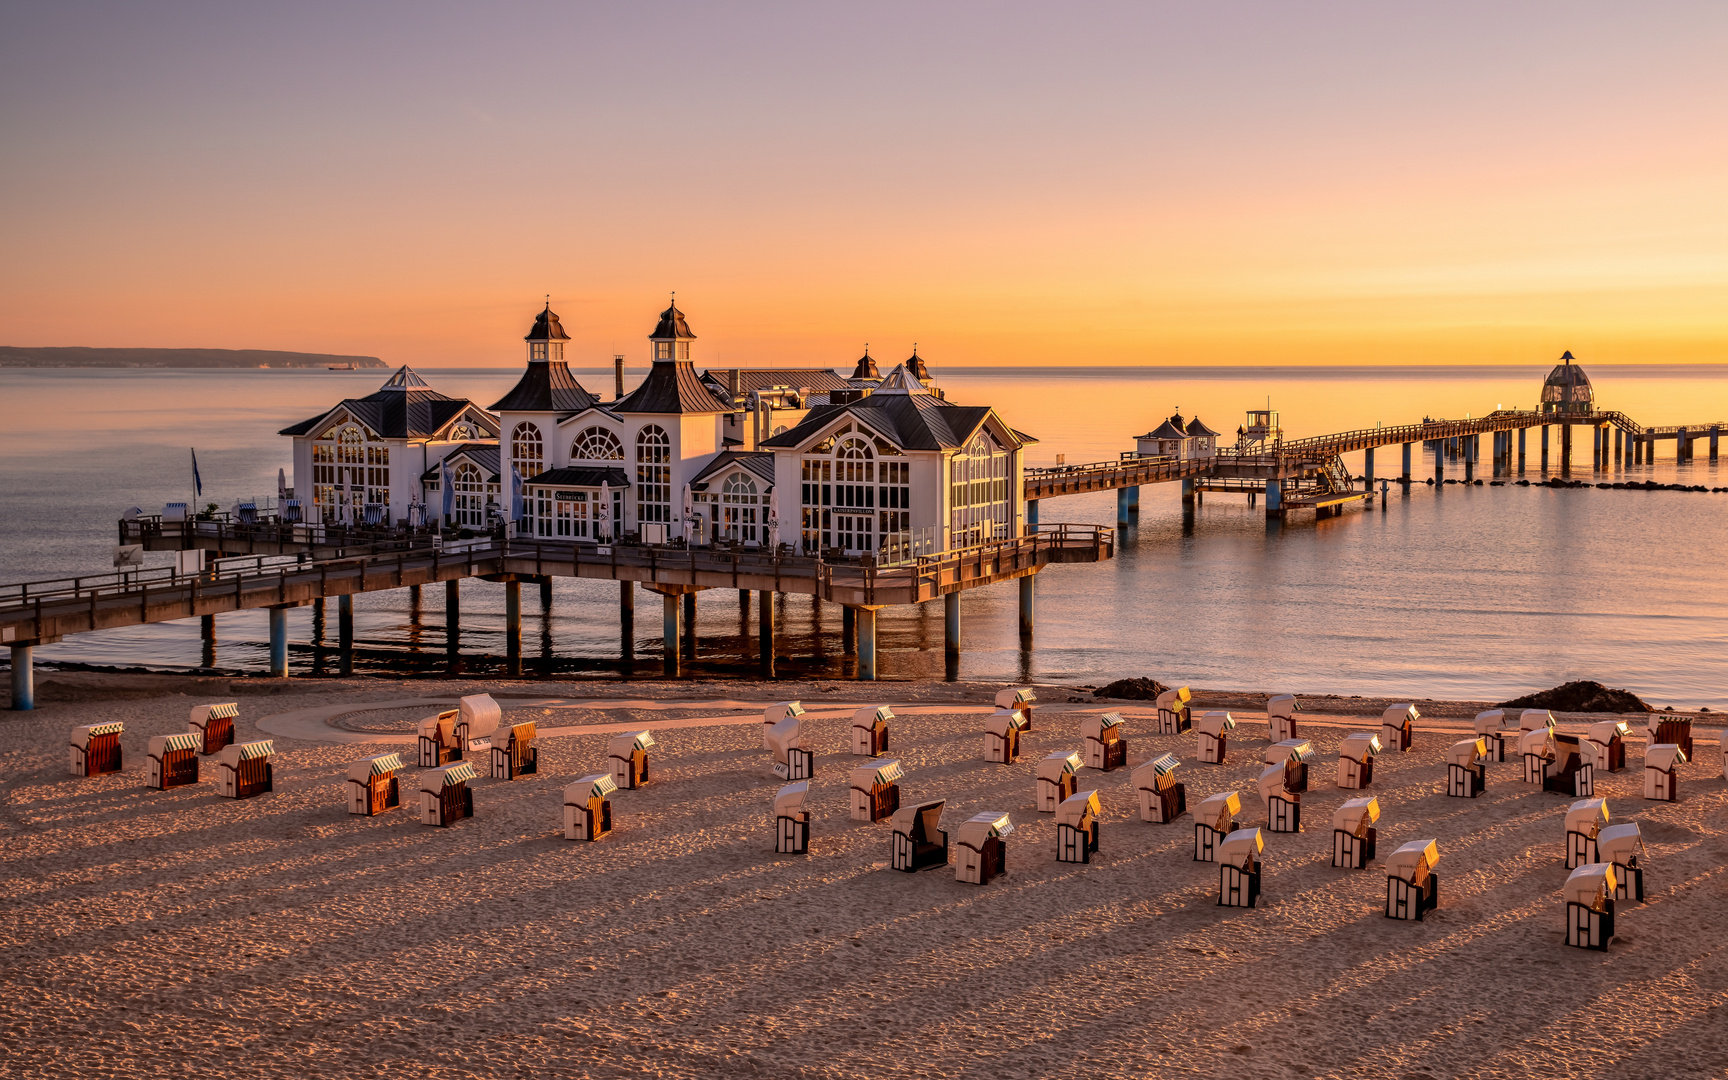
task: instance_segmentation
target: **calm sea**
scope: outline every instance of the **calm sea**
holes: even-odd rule
[[[967,593],[960,678],[1101,681],[1138,674],[1212,687],[1494,699],[1583,677],[1630,688],[1660,705],[1728,707],[1728,617],[1722,567],[1728,564],[1728,494],[1419,485],[1380,508],[1271,526],[1241,498],[1215,495],[1185,514],[1174,484],[1144,489],[1139,527],[1122,535],[1116,560],[1099,566],[1055,566],[1039,576],[1036,642],[1020,648],[1013,584]],[[0,430],[0,580],[17,581],[108,570],[120,512],[190,497],[190,449],[196,446],[208,502],[272,495],[290,446],[275,431],[382,383],[384,371],[37,371],[0,370],[8,423]],[[951,401],[994,405],[1013,425],[1038,437],[1032,464],[1110,459],[1174,409],[1232,432],[1250,407],[1279,409],[1288,437],[1534,404],[1546,367],[1339,369],[936,369]],[[620,644],[614,583],[558,582],[550,614],[524,589],[524,647],[531,667],[558,672],[618,670]],[[1590,367],[1600,403],[1651,425],[1728,420],[1728,368]],[[358,598],[356,635],[362,670],[444,670],[441,590],[428,590],[417,613],[404,590]],[[198,623],[192,621],[80,636],[37,651],[41,660],[176,669],[202,663]],[[941,604],[934,604],[882,611],[878,636],[885,678],[944,678]],[[839,648],[840,609],[795,596],[787,601],[782,674],[844,676],[849,667]],[[733,592],[714,590],[699,605],[700,675],[749,671],[749,629]],[[502,586],[465,582],[462,645],[469,671],[495,670],[502,647]],[[255,670],[265,663],[262,612],[218,617],[218,667]],[[514,383],[514,369],[431,369],[422,372],[439,391],[491,404]],[[1694,464],[1677,467],[1665,442],[1662,460],[1602,477],[1728,486],[1701,445]],[[1114,493],[1046,501],[1043,521],[1114,523]],[[289,615],[296,670],[329,665],[310,607]],[[636,627],[637,671],[658,670],[658,606],[644,593]],[[604,392],[611,373],[581,371],[585,385]],[[1395,449],[1380,451],[1378,474],[1397,472]],[[1533,437],[1526,476],[1540,479]],[[1588,443],[1574,476],[1587,476]]]

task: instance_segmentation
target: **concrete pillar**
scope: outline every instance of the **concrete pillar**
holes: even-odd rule
[[[447,667],[453,674],[459,666],[460,600],[460,579],[450,579],[445,582],[445,630],[447,661]]]
[[[1276,479],[1266,480],[1265,489],[1265,513],[1268,518],[1282,518],[1283,513],[1280,482]]]
[[[1126,527],[1129,523],[1127,490],[1120,487],[1117,491],[1117,527]]]
[[[775,678],[775,655],[776,649],[775,626],[775,613],[776,593],[765,590],[758,593],[759,647],[759,663],[762,676],[766,678]]]
[[[842,655],[853,655],[856,648],[856,617],[855,610],[849,606],[844,606],[842,610]]]
[[[1564,422],[1560,427],[1560,442],[1561,470],[1563,475],[1570,475],[1572,459],[1573,425]]]
[[[1613,435],[1613,456],[1614,464],[1618,466],[1623,464],[1623,453],[1624,433],[1621,428],[1615,427]]]
[[[343,594],[338,599],[338,671],[341,676],[349,676],[353,674],[353,637],[354,631],[353,594]]]
[[[1714,426],[1709,429],[1709,449],[1708,454],[1710,462],[1715,463],[1718,459],[1719,428]]]
[[[623,579],[620,583],[619,599],[621,659],[627,662],[634,660],[634,624],[635,602],[635,582]]]
[[[34,709],[33,644],[13,644],[11,648],[11,708],[16,711],[29,711]]]
[[[945,647],[946,656],[957,657],[961,650],[961,629],[960,592],[956,591],[944,595]]]
[[[1547,473],[1549,466],[1550,431],[1548,425],[1541,425],[1540,468],[1542,472]]]
[[[1521,475],[1525,469],[1527,428],[1520,428],[1517,433],[1517,470]]]
[[[1371,447],[1365,450],[1364,463],[1365,491],[1372,491],[1374,482],[1375,449]]]
[[[683,634],[685,658],[693,661],[696,657],[697,594],[693,591],[683,595]]]
[[[1032,638],[1034,631],[1034,592],[1035,574],[1029,574],[1019,579],[1019,629],[1022,638]]]
[[[553,583],[549,575],[539,582],[542,612],[550,612],[553,604]]]
[[[1140,510],[1140,487],[1136,485],[1126,489],[1128,500],[1128,509],[1131,522],[1137,522]]]
[[[856,619],[858,630],[858,679],[864,681],[875,681],[877,676],[876,625],[877,609],[872,607],[858,607]]]
[[[1467,482],[1474,479],[1475,466],[1479,453],[1479,435],[1471,435],[1463,439],[1463,451],[1465,470],[1465,478]]]
[[[663,594],[663,670],[666,675],[675,676],[681,674],[681,622],[682,604],[680,598],[675,594]]]
[[[1401,478],[1406,484],[1412,480],[1412,444],[1407,442],[1402,445],[1402,473]]]
[[[1181,502],[1186,506],[1192,506],[1195,502],[1195,479],[1191,477],[1186,477],[1180,480],[1181,490]]]
[[[505,582],[505,602],[507,674],[518,677],[522,672],[521,619],[521,598],[520,581],[512,579]]]
[[[217,644],[214,615],[206,615],[201,617],[201,642],[202,646],[201,665],[205,668],[212,668],[216,665],[217,649]]]
[[[1034,534],[1038,531],[1039,519],[1039,500],[1028,500],[1026,504],[1026,521],[1028,534]]]
[[[408,586],[410,605],[417,612],[421,603],[421,586],[418,584]]]
[[[287,639],[287,609],[283,607],[273,607],[268,609],[269,645],[269,669],[271,677],[288,678]]]

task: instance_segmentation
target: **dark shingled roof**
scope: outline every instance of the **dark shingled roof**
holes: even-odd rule
[[[425,383],[405,365],[379,390],[363,398],[342,400],[336,408],[345,409],[357,420],[382,438],[403,439],[431,437],[473,404],[469,399],[454,399],[425,388]],[[279,431],[280,435],[301,436],[309,434],[336,409],[329,409],[313,417]],[[495,420],[476,408],[477,420],[494,435],[498,433]]]
[[[658,323],[654,331],[650,336],[650,340],[695,339],[695,335],[690,332],[684,314],[676,308],[674,304],[660,314]]]
[[[1190,436],[1219,436],[1221,433],[1209,428],[1196,416],[1185,428],[1186,434]]]
[[[516,386],[503,398],[490,407],[495,411],[529,411],[573,413],[598,404],[598,399],[579,385],[564,361],[531,361]]]
[[[741,466],[772,486],[775,478],[774,456],[771,452],[753,451],[729,451],[721,453],[691,480],[692,490],[703,490],[707,489],[706,479],[734,466]]]
[[[694,370],[692,361],[658,360],[653,363],[646,379],[634,390],[609,406],[610,412],[621,413],[679,414],[729,412],[735,409],[730,401],[724,400],[724,390],[717,395]]]
[[[843,415],[850,414],[886,436],[900,448],[914,450],[959,449],[973,435],[991,413],[990,408],[953,405],[928,394],[872,394],[859,400],[839,405],[820,406],[811,410],[803,422],[786,432],[763,441],[760,445],[769,448],[794,448]]]
[[[851,389],[850,384],[830,369],[738,369],[739,395],[746,395],[759,390],[780,386],[796,389],[808,388],[814,392]],[[730,396],[729,369],[710,369],[701,376],[722,402]]]
[[[442,460],[451,463],[452,470],[463,459],[467,459],[480,468],[487,481],[502,481],[499,466],[499,447],[492,443],[468,443],[449,454]],[[441,465],[435,465],[421,475],[421,480],[436,480],[440,478]]]
[[[852,374],[851,378],[856,380],[881,378],[876,362],[870,355],[867,345],[864,354],[858,361]]]
[[[571,466],[549,470],[526,479],[524,485],[596,488],[604,481],[614,489],[629,487],[629,481],[624,468],[593,466]]]
[[[549,304],[537,317],[529,333],[523,340],[530,342],[566,341],[570,338],[563,330],[558,316],[550,311]]]

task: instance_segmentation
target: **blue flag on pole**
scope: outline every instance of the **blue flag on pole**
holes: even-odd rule
[[[194,481],[195,496],[202,496],[202,485],[201,478],[197,462],[195,448],[191,449],[191,457],[192,469]]]
[[[523,480],[519,471],[513,466],[511,471],[512,489],[510,503],[510,513],[512,521],[517,521],[523,518],[524,514],[523,485]]]
[[[452,515],[454,494],[452,472],[446,459],[441,465],[442,517],[448,521]]]

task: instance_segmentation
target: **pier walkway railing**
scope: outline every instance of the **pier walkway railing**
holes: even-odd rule
[[[829,561],[818,557],[702,548],[689,549],[526,540],[492,541],[456,553],[425,547],[314,562],[247,561],[200,575],[179,574],[169,568],[0,585],[0,629],[7,641],[52,640],[69,634],[249,609],[294,606],[320,598],[473,577],[501,580],[563,576],[635,581],[662,592],[719,587],[810,594],[840,604],[872,607],[913,603],[1034,573],[1052,563],[1096,562],[1114,557],[1114,530],[1094,525],[1050,524],[1034,534],[921,556],[887,568],[865,560]]]

